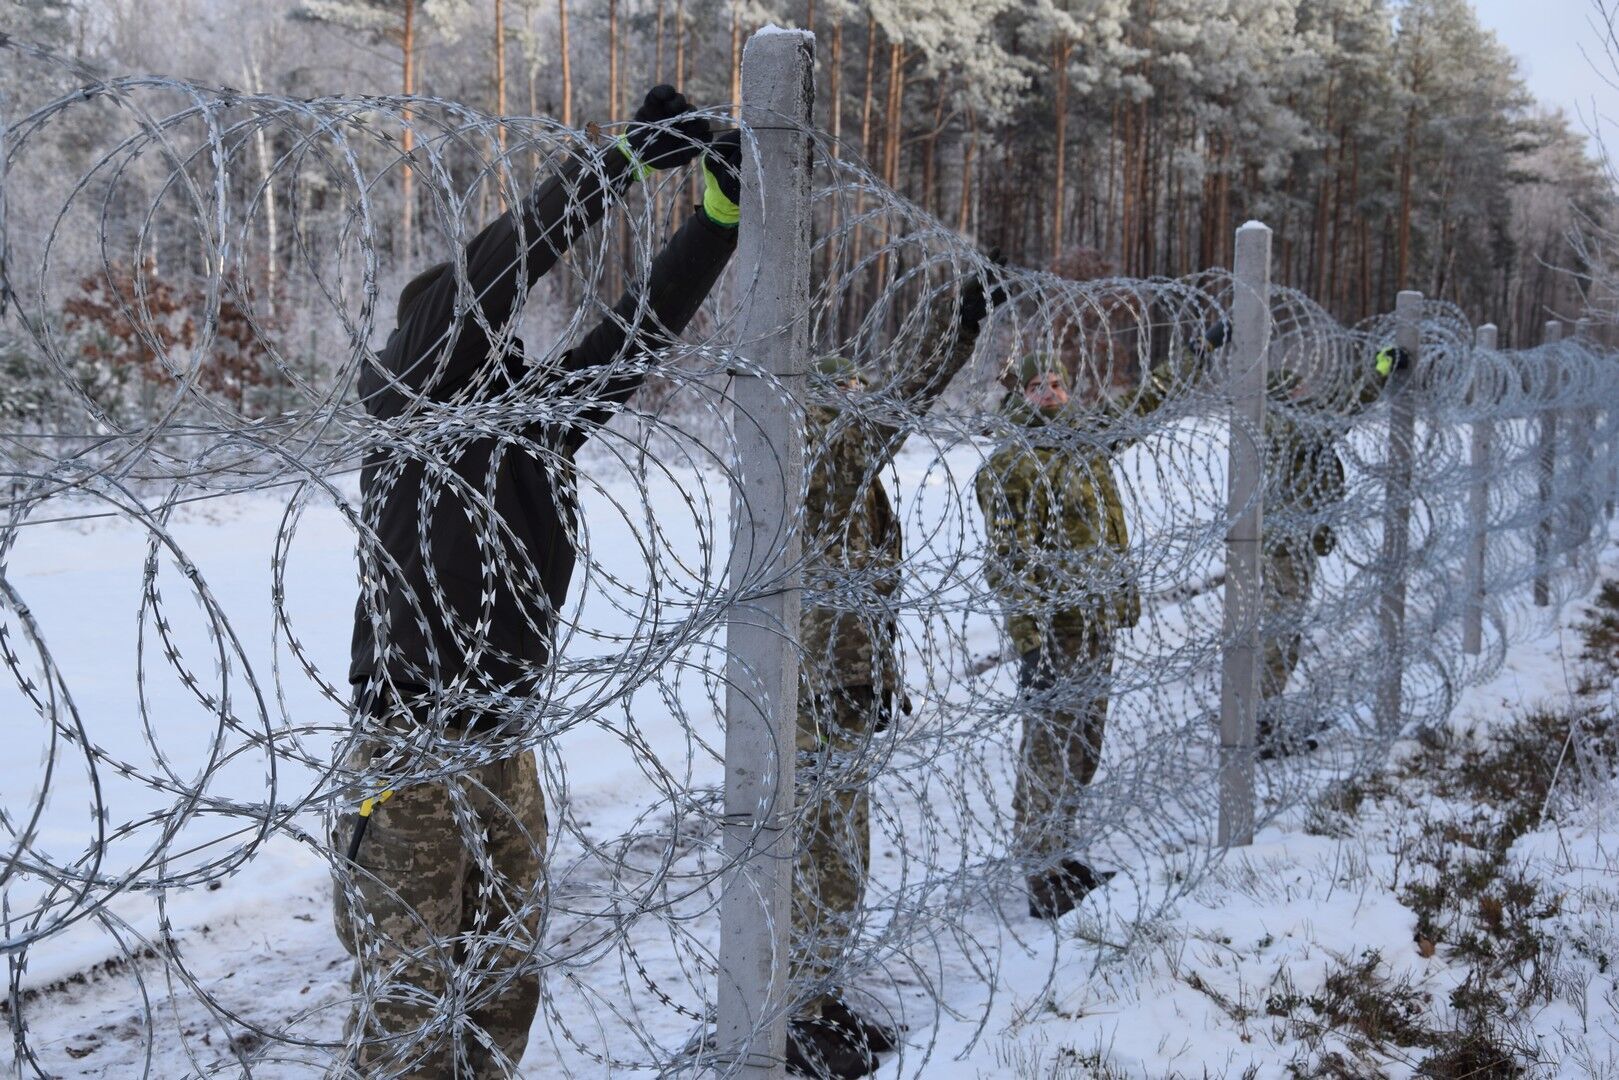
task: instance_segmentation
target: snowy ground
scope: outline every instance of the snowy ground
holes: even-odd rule
[[[972,942],[920,961],[936,970],[879,989],[911,1018],[912,1043],[885,1066],[882,1076],[1194,1076],[1289,1075],[1288,1065],[1344,1051],[1357,1066],[1340,1075],[1409,1075],[1416,1061],[1361,1055],[1305,1028],[1307,1021],[1285,1003],[1319,996],[1332,971],[1376,949],[1379,976],[1406,980],[1442,1006],[1467,968],[1415,939],[1415,917],[1398,896],[1409,875],[1408,834],[1447,812],[1436,803],[1426,819],[1375,800],[1332,838],[1312,832],[1306,807],[1285,815],[1140,934],[1127,954],[1088,943],[1117,937],[1116,911],[1140,909],[1121,896],[1102,897],[1065,922],[1056,938],[1014,908],[961,915]],[[194,787],[244,803],[293,803],[312,789],[343,711],[297,671],[297,658],[270,618],[268,570],[286,501],[251,495],[180,515],[172,529],[240,639],[222,647],[198,624],[168,627],[203,682],[245,696],[242,658],[276,657],[281,677],[259,681],[268,727],[291,735],[308,768],[282,762],[272,777],[252,739],[230,732],[211,758],[209,710],[163,662],[150,625],[143,651],[132,648],[145,543],[140,531],[121,521],[26,528],[7,564],[63,671],[90,741],[148,774],[174,774],[167,793],[101,768],[94,777],[59,746],[39,846],[65,862],[94,847],[93,783],[113,827],[174,806]],[[168,942],[196,986],[227,1015],[317,1042],[337,1035],[348,961],[332,934],[326,862],[285,833],[258,844],[243,866],[200,887],[115,899],[102,922],[80,921],[34,949],[14,979],[39,1069],[50,1076],[239,1075],[252,1055],[252,1076],[318,1076],[321,1052],[282,1045],[262,1057],[260,1038],[208,1011],[168,966],[119,940]],[[1554,995],[1529,1021],[1548,1075],[1619,1075],[1614,973],[1619,855],[1602,829],[1604,804],[1598,799],[1519,839],[1511,856],[1565,900],[1547,926],[1590,947],[1567,952]],[[647,982],[683,992],[682,952],[712,942],[710,929],[685,929],[636,957],[649,969],[631,976],[604,962],[552,981],[554,1014],[538,1024],[524,1074],[598,1076],[608,1071],[572,1044],[602,1045],[591,1023],[607,1006],[649,1010],[636,1026],[670,1048],[685,1040],[690,1021],[648,999]],[[352,599],[352,538],[336,512],[316,504],[299,521],[282,585],[300,646],[327,677],[343,669]],[[569,730],[556,754],[568,763],[568,816],[607,837],[623,834],[655,797],[614,721]],[[1454,726],[1500,721],[1514,704],[1569,697],[1576,641],[1564,629],[1514,647],[1498,677],[1463,694]],[[689,785],[715,782],[713,680],[701,671],[675,686],[688,723],[681,731],[639,725],[653,753]],[[637,620],[641,582],[598,580],[570,656],[618,647],[612,635]],[[13,734],[0,773],[7,808],[29,807],[49,733],[32,722]],[[724,553],[696,540],[713,525],[673,493],[652,511],[672,550],[708,553],[689,573],[695,591]],[[183,815],[170,875],[203,866],[227,829],[207,815]],[[107,842],[101,872],[112,877],[145,866],[158,834],[138,827]],[[148,743],[132,701],[139,685],[154,703],[159,753]],[[968,616],[962,632],[973,651],[994,648],[992,620]],[[973,946],[994,949],[994,990],[969,974]],[[162,582],[171,610],[189,605],[187,578],[166,569]],[[559,949],[590,924],[581,918],[552,923]],[[885,879],[904,859],[878,843],[875,873]],[[713,475],[708,500],[724,505],[723,480]],[[19,891],[7,898],[13,912],[35,899]],[[222,676],[205,661],[223,650]],[[565,884],[588,897],[590,880]],[[1173,873],[1167,863],[1134,876]],[[313,813],[291,824],[315,830]]]

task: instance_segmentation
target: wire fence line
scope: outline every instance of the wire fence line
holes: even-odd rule
[[[158,1038],[165,998],[185,998],[252,1042],[220,1062],[184,1032],[170,1032],[195,1074],[516,1074],[524,1042],[495,1036],[508,1011],[538,1010],[526,1052],[535,1074],[771,1074],[793,1049],[786,1027],[846,999],[896,1030],[904,1075],[963,1048],[938,1036],[944,1016],[987,1015],[1009,957],[1050,954],[1053,965],[1130,949],[1243,838],[1380,763],[1397,737],[1446,720],[1458,696],[1592,587],[1614,500],[1619,366],[1590,326],[1534,349],[1504,350],[1453,306],[1409,296],[1399,312],[1349,327],[1254,264],[1180,280],[1073,280],[1006,265],[897,196],[821,131],[744,101],[740,258],[693,203],[707,193],[698,161],[628,180],[616,137],[702,143],[685,116],[579,133],[539,118],[493,118],[445,101],[249,95],[162,78],[104,78],[15,40],[0,48],[35,90],[0,115],[7,495],[0,535],[0,656],[11,676],[5,708],[44,765],[5,776],[7,1012],[23,1069],[48,1076],[60,1067],[27,1033],[43,959],[85,936],[118,959]],[[167,908],[281,845],[330,865],[339,938],[357,958],[350,992],[273,1020],[226,1004],[173,942]],[[137,543],[118,655],[84,660],[62,629],[106,611],[57,612],[41,601],[40,531],[112,514]],[[184,508],[252,497],[277,508],[260,593],[222,592],[202,567],[220,562]],[[387,338],[419,317],[396,297],[418,271],[436,262],[444,333],[401,365]],[[358,595],[353,628],[306,615],[321,542],[358,555],[312,589]],[[722,909],[763,913],[737,922],[767,993],[715,1016],[742,976],[722,937]],[[409,252],[383,208],[409,168],[424,233]],[[741,716],[756,739],[746,797],[726,749]],[[775,239],[802,180],[801,230]],[[698,264],[716,280],[687,303]],[[511,246],[485,247],[497,217]]]

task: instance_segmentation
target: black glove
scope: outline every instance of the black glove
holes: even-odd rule
[[[1310,540],[1313,551],[1319,557],[1324,558],[1332,554],[1336,547],[1336,537],[1331,527],[1324,523],[1316,525],[1311,533]]]
[[[989,310],[1006,302],[1008,296],[1004,276],[999,271],[1005,268],[1006,260],[1000,248],[995,246],[986,255],[992,269],[985,274],[975,275],[963,289],[961,299],[961,318],[965,325],[976,327],[987,314]]]
[[[1200,360],[1207,360],[1225,344],[1229,336],[1229,324],[1222,318],[1211,325],[1205,326],[1200,334],[1187,338],[1187,347],[1190,354]]]
[[[899,710],[908,718],[913,712],[913,706],[908,694],[902,691],[897,694],[892,688],[884,688],[878,694],[878,708],[872,729],[874,733],[880,733],[889,729],[894,713],[895,700],[897,695]]]
[[[710,126],[706,118],[690,115],[691,105],[682,93],[667,84],[660,84],[648,92],[627,130],[622,144],[643,169],[666,170],[681,166],[695,158],[709,142]]]

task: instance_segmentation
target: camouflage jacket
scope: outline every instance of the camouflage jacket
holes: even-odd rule
[[[806,450],[808,469],[804,533],[805,573],[800,632],[806,686],[818,694],[840,686],[870,685],[880,689],[897,685],[895,600],[899,592],[903,544],[900,524],[881,474],[903,443],[906,431],[894,421],[901,415],[920,416],[972,357],[980,324],[956,321],[956,304],[939,304],[916,351],[889,380],[846,406],[834,400],[821,401],[807,409]]]
[[[1073,640],[1101,628],[1129,628],[1139,620],[1141,606],[1137,577],[1128,554],[1129,538],[1122,502],[1112,471],[1112,457],[1140,436],[1133,422],[1156,411],[1191,371],[1185,362],[1158,369],[1139,390],[1122,399],[1064,413],[1049,420],[1032,416],[1020,397],[1012,396],[1011,412],[1023,420],[1028,428],[1001,446],[978,472],[974,485],[989,542],[984,574],[988,585],[1008,608],[1007,632],[1019,654],[1039,648],[1045,632],[1061,640]]]
[[[1266,444],[1266,551],[1269,556],[1304,557],[1311,551],[1323,558],[1334,550],[1337,541],[1325,518],[1346,495],[1346,471],[1337,451],[1338,441],[1356,416],[1378,400],[1386,381],[1371,370],[1338,400],[1292,399],[1300,379],[1290,372],[1279,372],[1271,376],[1264,428]]]

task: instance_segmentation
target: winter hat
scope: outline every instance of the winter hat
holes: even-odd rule
[[[1041,375],[1056,374],[1066,390],[1069,384],[1067,373],[1062,364],[1049,354],[1035,352],[1026,354],[1021,359],[1019,365],[1019,388],[1026,388],[1030,382]]]

